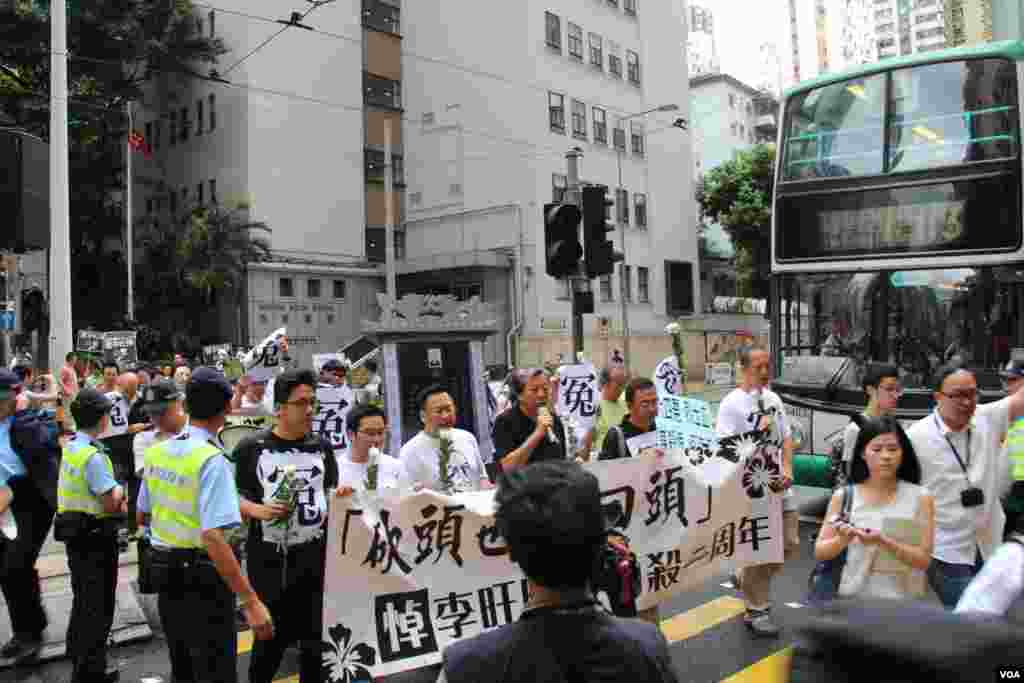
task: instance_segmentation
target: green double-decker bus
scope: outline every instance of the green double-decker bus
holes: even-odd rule
[[[854,412],[862,410],[867,400],[860,385],[866,365],[875,361],[898,365],[905,389],[898,416],[909,421],[926,415],[933,405],[932,382],[938,367],[955,359],[976,371],[985,401],[1003,395],[998,370],[1015,354],[1024,356],[1024,257],[1020,123],[1024,42],[1005,42],[896,58],[803,83],[784,95],[772,224],[772,342],[777,375],[772,384],[787,404],[803,436],[800,451],[827,454]]]

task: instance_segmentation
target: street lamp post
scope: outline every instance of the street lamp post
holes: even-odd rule
[[[623,339],[623,357],[626,374],[630,373],[630,350],[627,296],[628,286],[625,276],[627,260],[625,223],[617,216],[620,229],[620,250],[624,259],[619,263],[620,286],[620,299]],[[655,112],[673,112],[680,108],[675,104],[666,104],[652,109],[622,117],[618,119],[623,131],[623,143],[621,147],[617,146],[618,186],[616,201],[617,210],[621,213],[622,209],[619,204],[623,193],[622,162],[626,144],[626,132],[624,123],[631,119],[642,117]],[[628,197],[626,203],[626,211],[628,211]]]

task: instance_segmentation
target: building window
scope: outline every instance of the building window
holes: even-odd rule
[[[622,274],[621,274],[623,293],[623,300],[626,302],[632,302],[632,268],[628,265],[622,265]]]
[[[200,97],[196,102],[196,135],[198,136],[203,134],[204,122],[204,100]]]
[[[366,227],[364,232],[366,257],[369,262],[376,263],[383,263],[385,260],[385,229],[381,228]]]
[[[557,93],[549,92],[549,117],[550,127],[552,131],[560,133],[565,133],[565,125],[564,96]]]
[[[638,301],[641,303],[650,303],[649,288],[649,269],[646,267],[638,267],[637,271],[638,279]]]
[[[400,34],[400,8],[380,0],[363,0],[363,25],[374,30],[395,34]]]
[[[153,214],[154,209],[154,202],[153,198],[148,198],[146,201],[146,211],[147,215]]]
[[[483,295],[483,284],[479,282],[471,283],[457,283],[454,287],[454,296],[459,301],[468,301],[475,297],[482,301],[484,300]]]
[[[545,12],[545,35],[547,45],[561,53],[561,25],[559,16],[550,12]]]
[[[178,131],[177,126],[177,113],[173,111],[169,113],[169,146],[174,146],[177,141],[177,135]]]
[[[279,280],[279,296],[283,298],[290,298],[294,297],[294,282],[292,278],[288,277],[281,277]]]
[[[156,119],[153,124],[153,138],[151,142],[153,150],[158,151],[162,143],[162,130],[163,128],[161,119]]]
[[[307,282],[307,297],[313,299],[318,299],[321,295],[321,281],[318,279],[309,279]]]
[[[565,201],[567,193],[567,175],[554,173],[552,176],[552,202],[559,203]]]
[[[333,298],[336,300],[346,300],[346,289],[347,282],[344,280],[333,280]]]
[[[647,227],[647,209],[646,194],[642,193],[635,193],[634,196],[635,220],[638,227]]]
[[[180,109],[180,133],[179,137],[181,142],[186,142],[189,138],[191,123],[188,106]]]
[[[327,317],[327,323],[332,326],[335,322],[335,316],[332,314],[328,314]]]
[[[196,184],[196,198],[197,204],[202,205],[204,202],[204,189],[205,191],[204,183],[200,182]]]
[[[405,187],[404,172],[404,159],[402,155],[392,155],[391,163],[392,173],[392,180],[394,185],[400,187]]]
[[[373,75],[364,71],[364,98],[366,103],[373,106],[395,109],[401,109],[401,84],[397,81]]]
[[[694,307],[693,264],[688,262],[665,261],[666,314],[670,316],[694,314]]]
[[[599,280],[600,296],[600,300],[603,302],[610,302],[614,301],[612,286],[612,275],[602,275]]]
[[[422,202],[422,191],[417,191],[409,194],[409,201],[412,206],[419,206]]]
[[[623,0],[623,9],[627,15],[636,16],[637,12],[636,4],[636,0]]]
[[[586,105],[582,102],[573,99],[572,104],[572,132],[574,137],[581,139],[587,139],[586,112]]]
[[[613,131],[613,144],[615,148],[620,151],[625,151],[626,147],[626,140],[625,131],[623,127],[623,123],[619,121]]]
[[[386,162],[384,152],[371,149],[364,150],[364,169],[365,177],[367,182],[384,182]]]
[[[588,37],[591,65],[603,70],[603,44],[602,37],[598,34],[592,32],[588,34]]]
[[[217,181],[214,179],[210,179],[208,182],[209,195],[209,199],[212,204],[218,204],[217,193]]]
[[[598,107],[592,107],[593,129],[593,137],[595,143],[607,144],[607,132],[606,113],[605,109]]]
[[[626,50],[627,74],[628,80],[635,85],[640,85],[641,80],[639,56],[636,52]]]
[[[639,156],[643,156],[645,152],[644,137],[644,132],[642,123],[638,122],[630,122],[631,143],[632,153]]]
[[[616,189],[616,202],[618,218],[618,222],[629,226],[630,219],[629,192],[624,189]]]
[[[583,50],[582,31],[581,27],[570,22],[568,25],[568,52],[570,56],[582,61],[583,57]]]
[[[615,77],[622,78],[622,62],[620,57],[616,54],[609,53],[609,73]]]
[[[209,125],[208,130],[212,131],[216,129],[217,121],[215,103],[215,94],[210,94],[207,99],[208,103]]]

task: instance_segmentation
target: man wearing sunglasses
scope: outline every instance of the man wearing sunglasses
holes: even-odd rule
[[[1017,392],[999,401],[978,406],[979,392],[976,378],[972,370],[956,365],[949,365],[937,371],[934,386],[935,411],[912,425],[907,432],[920,463],[922,476],[921,484],[931,491],[935,499],[936,523],[933,556],[928,572],[929,583],[948,610],[955,607],[966,587],[1003,538],[1006,518],[999,499],[1009,483],[1009,462],[1003,455],[1003,441],[1011,424],[1024,414],[1024,392]]]
[[[276,377],[273,389],[276,425],[243,440],[236,448],[238,489],[242,497],[241,511],[250,524],[247,546],[248,572],[258,594],[269,609],[276,627],[273,639],[255,642],[250,661],[249,680],[253,683],[272,683],[286,648],[296,642],[300,648],[300,682],[309,683],[320,680],[320,647],[328,503],[328,491],[334,491],[338,482],[337,462],[328,443],[312,431],[313,419],[318,409],[316,397],[318,378],[312,370],[289,370]]]

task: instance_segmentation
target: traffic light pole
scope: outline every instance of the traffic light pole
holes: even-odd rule
[[[583,315],[579,301],[581,292],[585,285],[586,277],[578,271],[574,274],[569,276],[572,324],[572,358],[569,364],[575,364],[578,360],[579,356],[584,350],[583,323]],[[584,155],[579,147],[571,149],[566,155],[567,165],[567,176],[568,202],[582,208],[582,198],[581,185],[579,177],[579,160]]]

